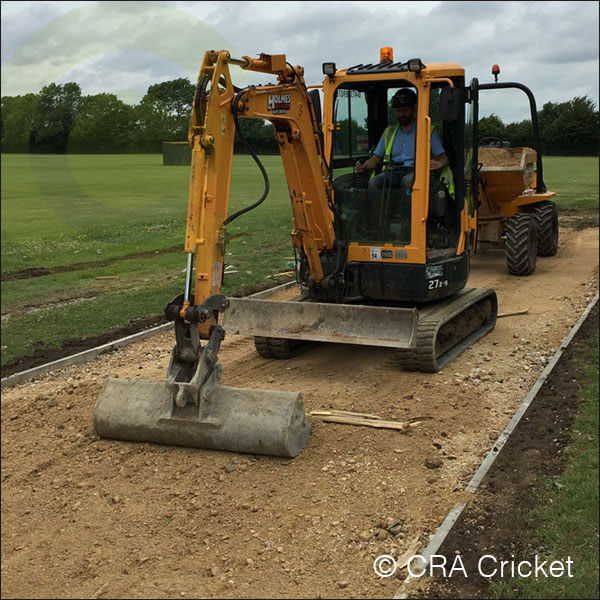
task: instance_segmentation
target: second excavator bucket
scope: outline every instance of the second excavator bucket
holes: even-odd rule
[[[310,434],[310,426],[305,414],[302,396],[297,392],[273,391],[236,388],[221,385],[222,368],[217,361],[217,354],[224,332],[219,326],[215,326],[209,342],[202,350],[197,364],[191,367],[179,359],[183,349],[175,346],[166,381],[162,382],[128,379],[109,378],[105,383],[97,400],[94,411],[94,427],[99,437],[127,441],[144,442],[288,457],[295,457],[302,451]]]

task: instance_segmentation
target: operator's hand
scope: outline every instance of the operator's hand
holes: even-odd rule
[[[359,160],[355,164],[355,170],[359,173],[363,173],[366,171],[366,167],[365,167],[363,162]]]
[[[444,153],[435,157],[431,158],[430,163],[430,170],[437,170],[442,169],[449,165],[449,161],[447,155]]]

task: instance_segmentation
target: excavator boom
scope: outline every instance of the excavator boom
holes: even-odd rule
[[[173,351],[165,382],[108,379],[100,393],[94,411],[94,427],[101,437],[292,457],[302,450],[311,432],[300,393],[231,388],[221,385],[222,370],[216,357],[225,332],[219,324],[219,315],[229,307],[229,302],[221,293],[226,223],[233,219],[227,216],[234,133],[238,113],[245,114],[252,104],[254,113],[267,115],[270,104],[281,101],[301,106],[291,118],[277,119],[280,129],[277,134],[287,168],[312,175],[304,183],[293,188],[294,244],[306,254],[317,278],[320,270],[319,250],[334,243],[333,226],[326,197],[328,189],[323,183],[324,175],[316,153],[307,150],[302,132],[312,131],[311,116],[306,112],[305,89],[299,67],[291,70],[283,56],[262,56],[258,59],[231,60],[229,53],[212,51],[205,54],[196,89],[188,138],[192,151],[192,158],[185,243],[187,262],[185,292],[166,305],[165,314],[174,324],[177,343]],[[283,83],[258,90],[252,88],[238,93],[234,90],[228,67],[229,61],[260,72],[276,73]],[[316,194],[323,200],[310,205],[305,199]],[[288,78],[300,81],[302,85],[287,83]],[[203,348],[200,340],[209,340]]]

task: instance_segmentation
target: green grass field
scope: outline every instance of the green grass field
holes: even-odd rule
[[[183,290],[185,261],[183,248],[190,167],[163,166],[161,155],[3,155],[1,164],[2,214],[2,275],[26,269],[64,267],[87,262],[86,268],[27,279],[2,282],[2,366],[34,353],[37,348],[58,348],[65,340],[104,333],[127,325],[131,320],[161,314],[165,303]],[[242,294],[286,269],[293,253],[289,196],[280,157],[262,157],[269,176],[271,191],[264,204],[233,222],[228,228],[229,240],[225,260],[236,273],[226,275],[223,290],[228,295]],[[544,178],[548,188],[557,192],[558,207],[572,209],[598,209],[598,158],[548,158],[544,162]],[[263,192],[263,179],[249,156],[235,156],[232,176],[230,213],[256,201]],[[156,252],[151,258],[128,257],[103,267],[97,263],[145,251]],[[181,252],[163,252],[179,244]]]
[[[597,544],[599,532],[598,507],[599,502],[598,485],[598,405],[599,391],[598,363],[599,357],[598,336],[588,341],[587,355],[583,359],[586,369],[586,379],[582,382],[580,415],[572,426],[573,440],[565,452],[566,466],[561,476],[547,479],[545,487],[537,498],[536,507],[528,516],[528,534],[534,546],[544,548],[544,558],[570,557],[573,562],[572,577],[515,578],[492,583],[490,597],[531,599],[542,598],[598,598],[599,589],[598,568],[599,553]]]
[[[599,198],[599,161],[598,157],[543,157],[543,165],[544,181],[548,190],[556,192],[556,201],[560,209],[593,209],[598,210]]]
[[[61,267],[89,262],[88,268],[26,279],[4,281],[2,288],[2,365],[31,354],[39,347],[58,348],[64,340],[100,334],[125,326],[132,320],[161,314],[165,303],[183,290],[186,259],[183,249],[190,167],[164,167],[160,155],[104,155],[100,156],[2,155],[2,275],[26,269]],[[226,263],[234,273],[225,276],[223,292],[230,295],[241,294],[281,272],[290,270],[286,263],[293,257],[289,195],[279,156],[262,158],[270,180],[270,194],[262,205],[233,222],[228,228],[230,239],[226,252]],[[235,157],[231,183],[230,213],[255,202],[262,195],[264,183],[256,165],[248,156]],[[100,266],[98,262],[146,251],[156,252],[152,258],[126,258],[107,266]],[[178,245],[180,252],[162,252]]]

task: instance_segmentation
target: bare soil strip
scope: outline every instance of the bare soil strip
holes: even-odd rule
[[[104,334],[82,338],[73,338],[65,341],[60,348],[47,348],[43,342],[39,343],[34,354],[11,362],[2,368],[2,378],[69,356],[110,342],[157,326],[166,322],[163,314],[151,317],[134,320],[124,327],[110,331]]]
[[[174,339],[166,333],[120,349],[84,365],[70,367],[2,392],[2,597],[9,597],[162,597],[248,598],[263,597],[392,597],[406,576],[405,568],[394,578],[380,580],[373,571],[374,558],[388,553],[398,560],[408,551],[421,551],[452,507],[467,498],[464,488],[538,376],[598,289],[598,230],[562,229],[558,256],[539,259],[536,274],[523,278],[508,276],[503,253],[491,252],[474,256],[469,286],[496,288],[501,312],[517,312],[529,306],[529,313],[499,319],[496,329],[437,374],[401,373],[389,349],[325,344],[287,361],[268,360],[258,357],[251,338],[227,336],[220,352],[224,386],[301,391],[307,412],[331,410],[376,414],[385,420],[405,422],[417,417],[433,417],[403,431],[322,422],[311,418],[312,434],[303,453],[291,460],[97,439],[92,426],[93,405],[107,376],[163,381]]]
[[[141,252],[124,255],[99,261],[91,261],[71,264],[71,265],[52,267],[47,268],[43,267],[38,267],[2,274],[1,279],[2,282],[14,280],[28,279],[55,274],[108,266],[131,259],[146,258],[152,257],[158,254],[163,254],[177,252],[183,252],[182,245],[178,244],[167,248]]]
[[[454,577],[444,579],[439,570],[435,578],[425,578],[412,588],[417,597],[450,598],[489,598],[489,579],[479,575],[478,561],[485,555],[490,555],[499,560],[526,560],[533,563],[535,555],[544,556],[543,550],[532,545],[527,535],[529,527],[526,521],[527,515],[536,505],[537,492],[543,485],[543,479],[559,475],[564,467],[563,449],[571,442],[571,426],[579,411],[580,389],[584,379],[581,357],[586,351],[585,341],[598,334],[599,325],[597,304],[561,358],[497,458],[493,467],[483,480],[475,497],[463,512],[437,553],[445,557],[449,567],[460,553],[468,578],[457,572]],[[485,572],[492,572],[494,565],[488,561],[490,568]],[[587,540],[590,545],[596,544],[598,540]],[[550,559],[562,560],[567,558],[556,556]],[[577,576],[575,564],[573,574]]]
[[[164,315],[156,315],[146,318],[135,319],[123,327],[109,331],[103,334],[81,338],[74,338],[67,340],[58,348],[49,348],[41,341],[33,355],[22,357],[6,364],[2,369],[2,378],[72,355],[146,330],[162,324],[166,322]],[[250,294],[261,291],[289,282],[288,277],[258,284],[247,293]],[[80,302],[85,298],[79,298]]]

